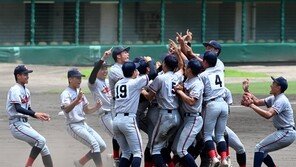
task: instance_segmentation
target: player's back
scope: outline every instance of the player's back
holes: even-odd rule
[[[208,101],[212,99],[214,99],[218,97],[222,97],[225,91],[224,73],[224,72],[214,67],[210,67],[212,68],[207,68],[205,71],[200,74],[200,76],[204,84],[204,101]]]
[[[178,98],[174,90],[174,86],[181,82],[183,78],[183,75],[177,73],[171,72],[173,71],[169,71],[161,75],[158,75],[149,87],[150,89],[156,93],[156,98],[159,105],[162,109],[177,109],[179,106]]]
[[[139,100],[142,88],[148,84],[149,80],[147,75],[143,75],[134,79],[130,78],[124,78],[118,81],[115,85],[115,112],[118,113],[126,113],[126,112],[135,114],[137,110],[139,102]]]

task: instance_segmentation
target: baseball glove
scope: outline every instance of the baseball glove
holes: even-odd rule
[[[249,79],[247,79],[242,82],[242,87],[244,91],[245,92],[249,92],[249,83],[250,85]]]
[[[251,97],[245,94],[242,96],[241,105],[248,107],[250,104],[254,103],[254,102]]]

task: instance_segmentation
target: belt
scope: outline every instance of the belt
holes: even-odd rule
[[[116,117],[118,114],[123,114],[125,116],[129,116],[129,113],[116,113]]]
[[[220,96],[213,98],[206,101],[205,102],[207,103],[211,101],[214,101],[222,97]]]
[[[172,113],[172,110],[170,109],[167,110],[168,113]]]
[[[28,122],[28,118],[26,117],[16,117],[9,120],[12,120],[24,122]]]
[[[201,113],[199,112],[197,113],[184,113],[184,116],[201,116]]]
[[[276,130],[288,130],[289,128],[293,128],[291,129],[295,130],[295,127],[293,126],[290,126],[286,127],[279,128]]]

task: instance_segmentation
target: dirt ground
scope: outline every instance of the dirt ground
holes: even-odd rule
[[[36,111],[49,113],[52,118],[50,122],[43,122],[32,119],[29,121],[32,126],[45,137],[53,158],[54,166],[59,167],[73,167],[73,160],[79,159],[83,155],[88,152],[88,148],[75,140],[66,132],[64,118],[63,116],[57,116],[60,109],[59,95],[67,85],[66,72],[70,67],[26,65],[35,71],[30,76],[28,87],[30,89],[32,97],[32,108]],[[16,64],[8,64],[0,63],[0,74],[1,78],[0,85],[0,146],[1,150],[0,157],[1,166],[6,167],[18,167],[23,166],[30,151],[29,145],[12,137],[8,128],[8,120],[5,108],[7,91],[14,83],[13,70]],[[249,109],[239,105],[240,96],[234,96],[234,104],[231,108],[231,113],[228,124],[230,128],[234,130],[240,138],[245,147],[247,155],[247,166],[252,166],[253,158],[253,151],[256,144],[266,136],[274,131],[271,120],[265,120]],[[270,75],[278,76],[281,75],[287,76],[288,80],[296,80],[293,71],[295,71],[295,66],[284,67],[274,66],[270,67],[266,66],[258,66],[254,67],[248,66],[241,66],[232,68],[249,71],[264,72]],[[271,153],[277,165],[281,167],[291,167],[295,166],[296,160],[296,141],[292,145],[282,150]],[[112,167],[112,160],[110,156],[112,152],[111,138],[106,134],[98,124],[97,114],[92,114],[87,116],[87,123],[100,133],[107,144],[108,148],[103,153],[104,166],[108,167]],[[293,105],[293,109],[296,111],[296,96],[288,96]],[[234,167],[238,166],[235,159],[235,152],[231,150],[232,163]],[[34,165],[37,167],[42,167],[42,162],[39,156]],[[87,91],[87,80],[83,80],[82,89]],[[143,132],[142,135],[144,147],[148,138]],[[92,102],[92,98],[90,94],[86,94],[90,102]],[[237,82],[237,80],[228,79],[227,82]],[[92,161],[85,166],[94,166]],[[266,80],[269,81],[268,77]]]

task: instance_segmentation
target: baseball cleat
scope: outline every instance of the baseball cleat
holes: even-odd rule
[[[226,159],[225,159],[221,161],[221,163],[220,167],[230,167],[230,166],[227,161]]]
[[[208,167],[219,167],[220,166],[220,162],[218,158],[216,157],[212,158],[212,159],[210,163],[210,166]]]

